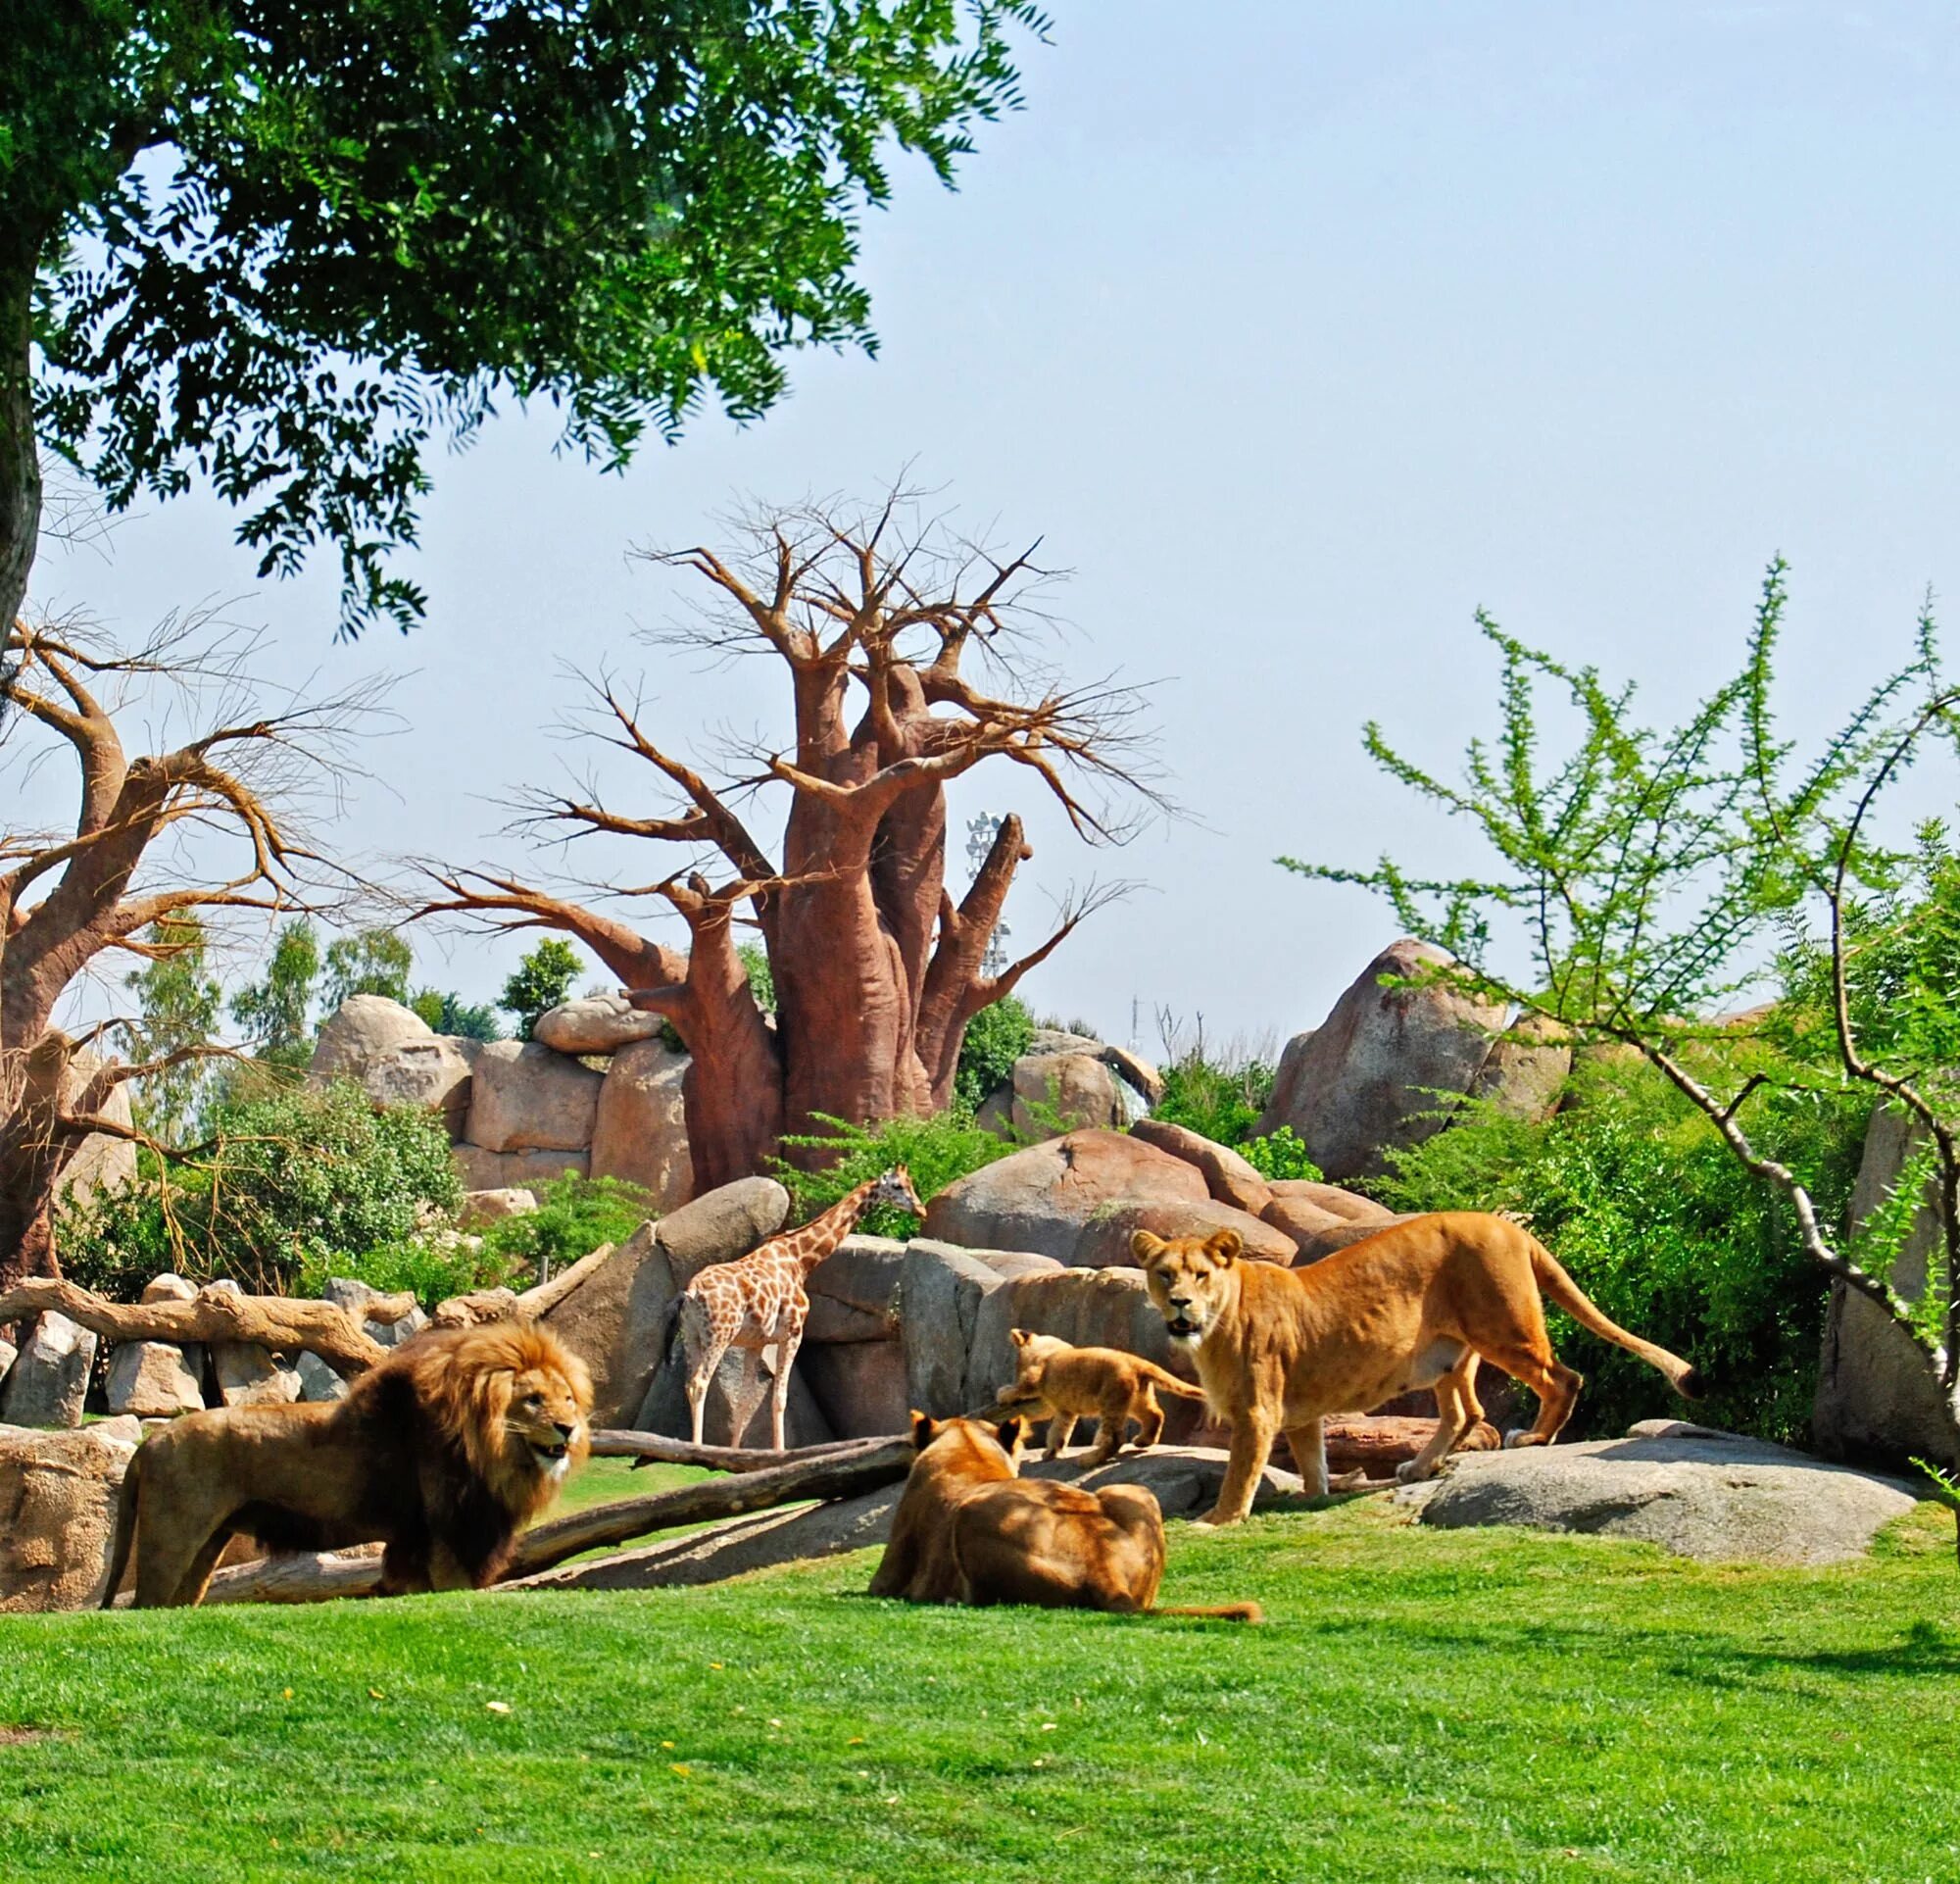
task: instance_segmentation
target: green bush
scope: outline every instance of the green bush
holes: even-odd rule
[[[82,1285],[125,1295],[166,1267],[201,1280],[230,1275],[251,1292],[295,1293],[313,1274],[349,1272],[344,1264],[380,1248],[409,1243],[431,1215],[452,1213],[461,1199],[446,1129],[435,1115],[408,1108],[377,1113],[354,1086],[266,1088],[260,1084],[248,1096],[219,1107],[210,1121],[216,1143],[209,1157],[163,1171],[151,1163],[133,1186],[106,1195],[64,1226],[63,1265]]]
[[[450,1297],[500,1286],[522,1290],[536,1277],[527,1264],[485,1246],[481,1249],[435,1234],[426,1234],[402,1242],[381,1245],[363,1253],[344,1253],[309,1261],[300,1277],[299,1293],[317,1296],[330,1278],[345,1277],[361,1280],[381,1291],[409,1291],[427,1309]]]
[[[956,1103],[972,1113],[1011,1080],[1014,1062],[1029,1051],[1035,1030],[1032,1015],[1019,998],[1009,995],[980,1010],[968,1022],[962,1041],[956,1075],[955,1094]]]
[[[1585,1061],[1575,1072],[1568,1107],[1544,1123],[1515,1119],[1483,1103],[1465,1108],[1448,1127],[1411,1150],[1391,1154],[1393,1172],[1373,1187],[1381,1200],[1402,1211],[1515,1210],[1599,1307],[1618,1323],[1686,1357],[1701,1368],[1710,1390],[1697,1417],[1779,1441],[1801,1440],[1807,1429],[1828,1278],[1803,1256],[1788,1206],[1737,1163],[1710,1124],[1646,1062]],[[1821,1207],[1840,1217],[1854,1180],[1868,1104],[1860,1098],[1783,1095],[1751,1100],[1750,1127],[1763,1149],[1805,1174]],[[1563,1358],[1587,1375],[1574,1434],[1616,1435],[1637,1418],[1684,1415],[1683,1405],[1650,1368],[1553,1314],[1553,1339]]]
[[[1179,1055],[1164,1070],[1164,1093],[1152,1112],[1154,1117],[1185,1126],[1222,1144],[1244,1148],[1272,1093],[1274,1068],[1254,1059],[1233,1068],[1208,1061],[1200,1048]]]
[[[517,967],[508,978],[497,1005],[516,1017],[516,1038],[529,1041],[535,1023],[545,1012],[564,1002],[581,967],[581,959],[572,944],[555,936],[547,936],[521,958]]]
[[[612,1177],[592,1179],[568,1173],[540,1187],[538,1212],[501,1219],[482,1230],[484,1259],[508,1264],[528,1283],[543,1279],[604,1245],[621,1243],[655,1214],[651,1197],[639,1187]]]
[[[1290,1126],[1281,1125],[1273,1133],[1250,1139],[1241,1148],[1244,1155],[1263,1176],[1272,1181],[1287,1180],[1321,1181],[1323,1173],[1307,1155],[1306,1147]]]
[[[785,1147],[828,1154],[824,1169],[808,1171],[776,1160],[775,1173],[791,1191],[793,1221],[807,1221],[866,1180],[895,1165],[906,1165],[920,1202],[926,1203],[952,1183],[1022,1147],[975,1124],[969,1113],[958,1108],[931,1117],[901,1116],[864,1128],[819,1114],[827,1132],[784,1139]],[[865,1233],[904,1237],[917,1234],[917,1219],[902,1210],[882,1205],[868,1214],[858,1226]]]

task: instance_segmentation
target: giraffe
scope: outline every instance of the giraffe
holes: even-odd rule
[[[730,1347],[758,1353],[771,1371],[771,1436],[776,1451],[785,1448],[785,1417],[791,1370],[810,1309],[805,1282],[812,1269],[835,1250],[870,1207],[889,1203],[922,1217],[924,1212],[903,1165],[861,1184],[802,1228],[780,1234],[736,1261],[708,1266],[695,1275],[677,1299],[673,1313],[687,1365],[685,1384],[695,1444],[702,1444],[707,1392],[720,1362]]]

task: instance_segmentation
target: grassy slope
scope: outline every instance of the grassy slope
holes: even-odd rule
[[[1429,1533],[1395,1525],[1375,1504],[1260,1519],[1223,1536],[1175,1529],[1167,1601],[1262,1600],[1268,1627],[1063,1614],[911,1610],[861,1599],[870,1554],[704,1591],[422,1600],[320,1608],[0,1619],[0,1851],[9,1879],[377,1878],[423,1879],[1944,1879],[1960,1874],[1960,1802],[1953,1784],[1960,1645],[1949,1521],[1926,1512],[1854,1569],[1803,1572],[1697,1568],[1636,1546],[1497,1532]]]

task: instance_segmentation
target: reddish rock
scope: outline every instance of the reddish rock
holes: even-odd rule
[[[1330,1475],[1362,1468],[1373,1479],[1392,1478],[1397,1465],[1415,1457],[1434,1436],[1438,1421],[1434,1418],[1349,1414],[1326,1420],[1323,1431]],[[1458,1450],[1488,1451],[1500,1449],[1500,1435],[1488,1421],[1479,1421]]]
[[[1299,1251],[1289,1235],[1247,1212],[1207,1199],[1199,1202],[1140,1200],[1117,1203],[1098,1214],[1080,1232],[1071,1260],[1072,1267],[1093,1268],[1132,1265],[1131,1236],[1140,1229],[1164,1237],[1209,1235],[1225,1228],[1237,1232],[1247,1258],[1292,1266]]]
[[[1267,1179],[1240,1153],[1183,1125],[1148,1116],[1133,1126],[1131,1135],[1194,1165],[1203,1176],[1213,1200],[1259,1216],[1274,1193]]]
[[[1305,1201],[1340,1218],[1355,1221],[1384,1221],[1393,1215],[1386,1207],[1358,1193],[1320,1181],[1289,1179],[1272,1181],[1270,1188],[1273,1197]]]

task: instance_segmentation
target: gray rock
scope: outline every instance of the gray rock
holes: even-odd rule
[[[4,1392],[0,1394],[0,1421],[19,1427],[73,1428],[80,1424],[88,1382],[98,1344],[98,1337],[58,1312],[45,1311],[35,1318],[33,1329],[6,1374]]]
[[[142,1417],[167,1417],[203,1409],[201,1352],[163,1342],[126,1342],[116,1347],[110,1360],[105,1386],[105,1401],[110,1414],[130,1414]]]
[[[1916,1456],[1951,1467],[1960,1462],[1943,1396],[1931,1366],[1916,1343],[1868,1298],[1834,1282],[1827,1311],[1812,1422],[1813,1441],[1828,1458],[1874,1459],[1902,1463]],[[1891,1194],[1921,1136],[1905,1116],[1882,1104],[1872,1115],[1848,1217],[1857,1227]],[[1927,1288],[1929,1255],[1940,1239],[1936,1200],[1931,1187],[1888,1275],[1892,1289],[1908,1302],[1918,1302]]]
[[[176,1272],[162,1272],[146,1284],[140,1296],[141,1303],[151,1303],[165,1301],[188,1301],[196,1299],[197,1285]]]
[[[587,1265],[583,1278],[544,1314],[543,1322],[588,1364],[594,1382],[594,1425],[619,1427],[637,1414],[662,1361],[661,1345],[668,1308],[678,1291],[669,1264],[649,1221],[597,1263]]]
[[[693,1166],[686,1126],[684,1083],[691,1063],[688,1055],[670,1049],[656,1037],[623,1046],[612,1057],[600,1091],[591,1144],[591,1175],[627,1180],[647,1191],[655,1209],[665,1213],[684,1205],[693,1191]],[[658,1021],[658,1016],[634,1016],[637,1019]]]
[[[768,1393],[769,1378],[756,1354],[732,1349],[722,1360],[708,1393],[704,1415],[704,1440],[710,1444],[764,1448],[771,1444]],[[691,1437],[691,1421],[684,1391],[684,1367],[664,1364],[658,1366],[639,1413],[631,1424],[635,1429],[682,1439]],[[792,1447],[825,1443],[837,1436],[811,1395],[800,1362],[792,1371],[785,1416],[786,1443]]]
[[[133,1182],[137,1173],[137,1147],[133,1142],[110,1133],[93,1133],[81,1140],[64,1165],[58,1188],[60,1204],[64,1209]],[[70,1104],[75,1100],[88,1079],[106,1063],[83,1048],[72,1056],[64,1082]],[[128,1128],[133,1122],[131,1088],[127,1082],[113,1087],[96,1110],[96,1115]]]
[[[382,1347],[391,1349],[400,1347],[429,1326],[429,1315],[418,1306],[392,1323],[371,1319],[365,1320],[365,1331]]]
[[[472,1066],[481,1043],[436,1034],[420,1017],[402,1005],[377,995],[358,995],[350,997],[322,1028],[309,1069],[309,1079],[318,1085],[338,1078],[358,1084],[376,1108],[413,1107],[441,1113],[453,1137],[461,1137],[470,1102]]]
[[[621,993],[585,996],[545,1012],[532,1027],[532,1039],[560,1053],[569,1055],[612,1055],[635,1043],[659,1039],[664,1028],[662,1016],[633,1010]]]
[[[326,1363],[311,1351],[303,1350],[296,1357],[294,1368],[300,1383],[300,1400],[311,1403],[332,1402],[344,1398],[348,1390],[347,1382]]]
[[[901,1272],[907,1245],[895,1239],[853,1234],[811,1271],[806,1282],[812,1306],[805,1339],[811,1343],[879,1342],[894,1338]]]
[[[1093,1036],[1057,1028],[1036,1027],[1031,1037],[1028,1053],[1033,1057],[1079,1054],[1099,1059],[1103,1051],[1103,1043]]]
[[[211,1360],[223,1406],[277,1405],[290,1403],[301,1397],[302,1383],[296,1369],[278,1364],[265,1347],[243,1342],[211,1343]],[[374,1333],[378,1324],[369,1324],[368,1333]]]
[[[591,1145],[603,1079],[600,1073],[536,1042],[498,1041],[482,1045],[475,1058],[466,1138],[472,1145],[498,1154],[532,1150],[580,1151]]]
[[[534,1191],[568,1174],[582,1177],[589,1174],[590,1157],[588,1150],[531,1150],[499,1154],[465,1142],[454,1147],[452,1157],[464,1191],[522,1188]]]
[[[1863,1555],[1881,1526],[1914,1509],[1915,1495],[1903,1484],[1826,1463],[1775,1445],[1679,1422],[1650,1420],[1619,1440],[1456,1455],[1441,1478],[1396,1490],[1396,1501],[1416,1511],[1422,1523],[1449,1527],[1506,1524],[1645,1541],[1679,1556],[1713,1562],[1738,1560],[1799,1564],[1830,1563]]]
[[[458,1215],[459,1226],[466,1231],[479,1229],[491,1223],[537,1213],[540,1201],[532,1190],[519,1187],[503,1187],[491,1189],[466,1191],[463,1196]]]
[[[968,1384],[968,1356],[982,1300],[1006,1285],[997,1271],[968,1255],[914,1243],[907,1251],[901,1269],[899,1307],[906,1397],[909,1407],[940,1417],[966,1412],[973,1403]]]
[[[1473,1096],[1493,1102],[1498,1110],[1514,1117],[1537,1120],[1546,1118],[1556,1110],[1571,1069],[1572,1052],[1569,1036],[1555,1023],[1539,1016],[1524,1016],[1494,1042],[1471,1088]]]
[[[1405,938],[1381,953],[1343,995],[1319,1029],[1289,1044],[1279,1070],[1272,1099],[1257,1125],[1263,1135],[1288,1124],[1304,1141],[1308,1155],[1329,1178],[1337,1180],[1381,1171],[1385,1148],[1417,1144],[1442,1126],[1440,1094],[1466,1094],[1477,1080],[1505,1022],[1504,1009],[1445,986],[1384,987],[1383,977],[1413,977],[1450,962],[1445,951]]]
[[[134,1418],[100,1421],[79,1430],[54,1432],[0,1426],[0,1613],[95,1609],[105,1594],[119,1487],[141,1431]]]
[[[11,1342],[0,1338],[0,1384],[4,1384],[5,1378],[12,1366],[18,1355],[18,1348]]]
[[[804,1342],[796,1363],[824,1418],[840,1439],[902,1434],[908,1429],[909,1402],[904,1346],[898,1339],[834,1343]]]
[[[756,1176],[740,1179],[710,1192],[662,1217],[656,1228],[657,1238],[670,1264],[677,1285],[684,1286],[701,1268],[745,1255],[777,1233],[787,1221],[790,1202],[787,1190],[773,1179]]]
[[[328,1279],[321,1290],[321,1299],[342,1310],[358,1312],[366,1308],[368,1304],[381,1298],[383,1292],[357,1278],[335,1277]]]

